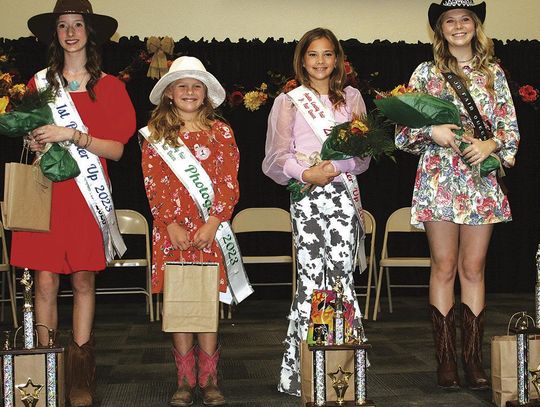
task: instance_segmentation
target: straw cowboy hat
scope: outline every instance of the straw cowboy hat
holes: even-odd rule
[[[49,13],[45,13],[34,16],[29,19],[27,25],[31,32],[41,41],[48,44],[52,41],[55,30],[55,23],[58,16],[65,14],[80,14],[87,17],[95,31],[96,39],[97,43],[102,43],[108,40],[115,33],[119,23],[114,18],[107,16],[93,13],[92,4],[87,0],[57,0],[53,12]]]
[[[149,97],[150,101],[155,105],[159,105],[163,93],[167,86],[179,79],[186,78],[191,78],[199,80],[206,85],[207,91],[207,96],[214,108],[218,107],[225,99],[225,90],[219,82],[211,73],[207,72],[204,66],[200,60],[194,57],[187,56],[183,56],[176,59],[172,64],[169,70],[156,84],[152,90]]]
[[[475,13],[483,24],[486,14],[486,6],[485,2],[475,5],[473,0],[443,0],[440,4],[432,3],[429,8],[428,15],[430,26],[434,30],[437,22],[440,16],[445,12],[454,9],[464,9],[469,10]]]

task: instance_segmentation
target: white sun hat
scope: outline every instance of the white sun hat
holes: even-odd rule
[[[217,79],[213,75],[207,71],[201,61],[195,57],[183,56],[176,59],[172,64],[169,70],[156,84],[152,90],[149,97],[150,101],[155,105],[159,105],[163,93],[169,84],[183,78],[191,78],[199,80],[207,86],[207,95],[213,107],[215,108],[222,104],[225,99],[226,94],[224,89]]]

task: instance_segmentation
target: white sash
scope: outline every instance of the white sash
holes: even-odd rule
[[[333,112],[324,105],[316,94],[310,89],[304,86],[300,86],[289,92],[287,94],[297,109],[302,115],[321,143],[325,141],[332,129],[336,124],[334,117]],[[359,188],[357,180],[355,176],[349,173],[343,173],[341,179],[346,189],[348,195],[354,205],[361,229],[361,233],[358,250],[359,250],[360,271],[366,270],[367,262],[365,255],[364,243],[365,239],[364,226],[361,201]]]
[[[196,204],[204,220],[207,221],[209,217],[209,211],[214,199],[214,193],[211,180],[199,161],[194,157],[189,148],[184,145],[175,148],[161,141],[156,143],[149,140],[151,134],[147,126],[138,131],[154,148],[176,176],[185,187]],[[215,237],[224,259],[229,286],[226,293],[220,293],[220,301],[229,304],[233,302],[239,303],[249,296],[253,291],[244,268],[238,243],[229,222],[222,222],[219,226]]]
[[[120,258],[127,249],[118,228],[113,202],[108,182],[98,156],[72,143],[68,146],[64,143],[63,145],[69,152],[78,164],[81,173],[75,180],[91,211],[102,233],[106,259],[108,263],[113,260],[117,253]],[[85,132],[87,130],[68,92],[60,85],[55,101],[50,103],[55,125],[76,129]],[[46,77],[47,68],[35,74],[35,80],[38,90],[44,90],[48,85]],[[56,77],[60,84],[63,83]]]

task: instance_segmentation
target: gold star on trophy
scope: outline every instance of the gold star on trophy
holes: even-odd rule
[[[332,373],[328,373],[328,375],[332,381],[332,385],[336,393],[337,397],[336,403],[343,406],[344,402],[345,393],[348,387],[348,383],[351,376],[353,372],[343,371],[340,364],[337,371]]]
[[[42,390],[44,386],[39,384],[36,385],[33,383],[31,378],[29,378],[25,385],[21,384],[15,386],[21,394],[21,400],[25,407],[35,407],[39,400],[39,394],[41,390]],[[28,393],[25,389],[32,388],[32,393]]]
[[[531,370],[529,371],[532,377],[532,382],[536,390],[539,397],[540,397],[540,365],[535,369],[537,370]]]

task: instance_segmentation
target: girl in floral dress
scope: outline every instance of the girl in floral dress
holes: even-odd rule
[[[215,117],[214,109],[224,101],[225,91],[214,76],[207,72],[201,62],[196,58],[184,56],[175,60],[167,74],[159,80],[150,95],[150,101],[156,105],[148,124],[150,137],[142,143],[142,167],[147,195],[153,217],[153,254],[152,277],[153,293],[162,292],[165,261],[218,262],[221,270],[220,288],[223,292],[227,287],[222,254],[215,240],[216,231],[221,222],[229,220],[239,197],[238,177],[239,155],[231,127]],[[173,350],[178,376],[178,388],[169,404],[175,406],[190,406],[193,402],[193,392],[197,382],[203,393],[204,405],[221,405],[226,402],[217,384],[217,366],[219,355],[216,333],[197,333],[198,346],[194,346],[194,332],[173,333]],[[200,163],[211,180],[215,196],[209,211],[209,219],[205,221],[189,192],[158,153],[155,144],[161,142],[172,148],[185,145]],[[195,361],[197,355],[198,374]]]
[[[457,358],[454,307],[454,281],[458,274],[461,287],[462,360],[467,384],[471,389],[484,389],[488,387],[488,381],[482,366],[482,345],[485,301],[484,271],[486,255],[494,223],[511,221],[511,215],[507,197],[503,194],[494,171],[484,178],[479,175],[478,165],[494,153],[505,167],[513,167],[518,146],[519,136],[514,106],[503,71],[494,59],[492,41],[486,36],[483,26],[486,9],[485,2],[476,5],[470,0],[445,0],[438,4],[433,3],[429,10],[429,22],[434,31],[434,61],[424,62],[417,67],[410,80],[410,87],[453,102],[459,109],[465,132],[464,139],[470,145],[460,153],[454,131],[459,127],[450,124],[416,129],[402,128],[395,137],[398,148],[420,156],[413,195],[411,224],[425,227],[431,251],[430,301],[438,366],[437,377],[439,386],[449,389],[458,388],[460,384],[457,368]],[[484,140],[474,137],[474,125],[464,105],[442,72],[453,73],[467,87],[487,129],[492,132],[492,137]]]
[[[313,166],[305,159],[320,152],[322,143],[315,131],[294,103],[291,91],[279,95],[275,100],[269,116],[266,145],[266,155],[262,165],[263,172],[278,184],[286,185],[290,178],[317,186],[306,197],[297,202],[292,202],[290,207],[295,245],[297,252],[298,282],[289,317],[290,322],[286,339],[278,390],[300,397],[300,345],[307,337],[310,316],[312,292],[317,289],[331,289],[339,279],[343,283],[345,297],[354,303],[355,324],[362,333],[361,315],[354,291],[353,274],[358,240],[362,233],[359,220],[361,206],[355,207],[346,189],[345,176],[352,178],[368,169],[369,159],[355,158],[336,161],[323,161]],[[297,84],[319,102],[315,112],[326,111],[333,117],[333,124],[349,121],[353,116],[365,113],[365,105],[359,90],[344,86],[346,78],[343,49],[335,36],[329,29],[317,28],[305,33],[296,46],[293,64]]]

